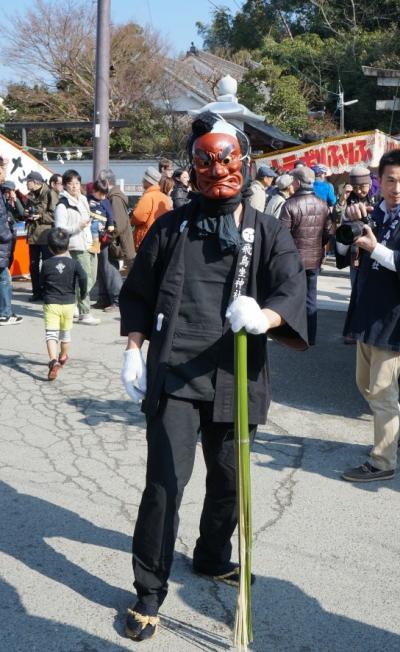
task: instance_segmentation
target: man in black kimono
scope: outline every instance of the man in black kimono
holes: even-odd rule
[[[199,431],[207,470],[205,499],[200,524],[200,533],[193,555],[194,572],[237,583],[239,569],[231,561],[231,538],[236,526],[236,487],[233,424],[234,394],[233,333],[244,327],[248,333],[248,376],[249,422],[253,438],[258,423],[265,423],[270,399],[267,358],[267,333],[299,349],[306,349],[305,274],[295,246],[286,227],[273,218],[257,211],[243,199],[242,190],[249,167],[250,148],[246,135],[216,115],[207,113],[195,120],[188,148],[193,168],[193,183],[200,193],[192,202],[159,218],[143,242],[120,294],[121,334],[129,336],[121,378],[133,401],[141,402],[147,421],[148,460],[146,481],[133,538],[133,564],[137,602],[128,612],[126,634],[135,640],[150,638],[155,632],[158,611],[166,596],[178,524],[178,513],[184,488],[191,476]],[[149,340],[147,368],[141,353],[141,347],[145,339]]]

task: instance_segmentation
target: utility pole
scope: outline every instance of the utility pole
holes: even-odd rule
[[[338,109],[339,107],[340,113],[340,125],[339,129],[341,134],[344,134],[345,130],[344,129],[344,95],[343,91],[339,85]]]
[[[352,100],[345,102],[344,99],[344,93],[341,82],[339,78],[338,99],[337,108],[340,112],[340,129],[339,127],[340,134],[345,134],[344,119],[344,107],[357,103],[359,99]]]
[[[95,96],[93,136],[94,147],[93,164],[93,179],[96,179],[101,169],[108,168],[109,162],[109,81],[110,59],[110,0],[97,0],[97,7],[96,59]]]

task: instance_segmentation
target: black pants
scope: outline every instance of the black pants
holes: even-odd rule
[[[148,421],[147,428],[148,453],[146,483],[139,510],[133,538],[133,566],[135,578],[134,584],[139,600],[138,609],[149,615],[155,615],[167,595],[169,577],[179,522],[178,512],[185,487],[189,480],[193,469],[198,433],[201,432],[203,452],[207,471],[206,492],[200,523],[200,535],[196,543],[193,558],[193,566],[196,571],[212,574],[222,574],[227,568],[232,552],[231,538],[236,526],[236,478],[233,423],[212,423],[212,403],[180,399],[164,395],[157,415]],[[256,428],[252,427],[252,434],[254,438]]]
[[[107,247],[102,248],[98,257],[98,271],[97,275],[98,287],[98,301],[104,303],[104,305],[114,304],[118,304],[120,291],[123,283],[119,270],[119,266],[118,261],[109,258],[109,248]]]
[[[43,261],[47,259],[52,255],[47,245],[35,245],[29,244],[30,268],[30,272],[32,287],[32,293],[35,297],[40,295],[40,261],[44,262]]]

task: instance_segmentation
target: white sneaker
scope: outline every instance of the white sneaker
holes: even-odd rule
[[[78,323],[86,325],[97,325],[101,323],[101,320],[92,316],[90,313],[86,313],[88,314],[83,314],[79,316],[79,318]]]

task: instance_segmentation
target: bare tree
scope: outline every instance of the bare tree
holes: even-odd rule
[[[7,35],[5,53],[11,68],[23,74],[25,85],[15,84],[8,89],[16,101],[25,103],[27,111],[41,106],[45,117],[68,117],[72,119],[87,119],[92,115],[95,77],[95,38],[96,22],[95,3],[76,0],[65,0],[60,11],[60,3],[53,0],[38,0],[22,15],[13,15],[12,20],[3,22],[0,32]],[[111,50],[110,57],[112,64],[110,112],[113,119],[118,119],[132,109],[134,103],[149,97],[152,85],[160,73],[159,62],[165,47],[157,35],[141,28],[132,22],[122,26],[112,27]]]

